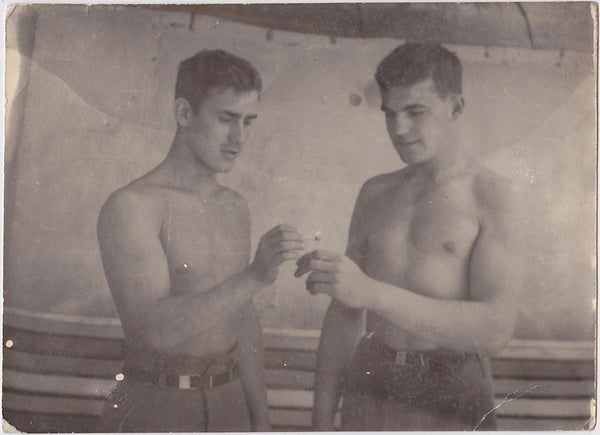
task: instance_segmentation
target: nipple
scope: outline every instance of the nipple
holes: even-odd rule
[[[451,241],[447,241],[443,243],[443,247],[446,252],[450,253],[454,253],[456,248],[455,247],[454,243],[450,242]]]

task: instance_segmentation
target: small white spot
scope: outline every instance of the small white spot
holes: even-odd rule
[[[118,381],[122,381],[124,379],[124,375],[122,373],[118,373],[115,377],[116,380]]]
[[[283,366],[285,367],[288,365],[285,363],[283,363]]]
[[[189,266],[187,263],[184,263],[183,266],[183,268],[187,269]]]
[[[118,408],[118,406],[119,405],[115,404],[114,403],[113,408]]]
[[[369,371],[366,372],[367,376],[368,375],[372,373]]]
[[[6,341],[6,347],[9,348],[13,347],[14,343],[13,341],[9,339],[9,340]]]

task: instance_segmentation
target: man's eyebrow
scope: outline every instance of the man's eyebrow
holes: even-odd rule
[[[426,106],[422,104],[416,103],[408,106],[404,107],[405,110],[418,109],[426,108]]]
[[[402,110],[422,109],[427,107],[425,105],[417,103],[416,103],[409,105],[402,108]],[[381,105],[381,110],[385,112],[396,112],[384,105]]]
[[[223,110],[225,111],[220,112],[224,115],[238,119],[242,117],[242,114],[236,112],[232,112],[227,110]],[[245,115],[245,119],[254,119],[258,117],[258,115],[256,114],[250,114],[246,116]]]
[[[240,118],[241,116],[242,115],[238,113],[225,110],[224,109],[221,113],[221,114],[236,118]]]

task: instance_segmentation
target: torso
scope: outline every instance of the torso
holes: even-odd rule
[[[478,209],[477,202],[473,193],[474,173],[467,170],[435,185],[417,189],[406,170],[395,173],[382,176],[370,182],[368,197],[362,208],[355,236],[362,254],[357,261],[366,274],[375,279],[436,299],[469,300],[469,260],[472,248],[479,232]],[[412,348],[423,349],[435,346],[414,335],[409,334],[401,328],[370,311],[367,320],[367,331],[377,333],[388,345],[398,348]]]
[[[240,195],[221,185],[209,194],[201,194],[194,192],[146,182],[142,179],[139,183],[130,187],[141,190],[152,204],[151,218],[156,219],[156,226],[159,238],[167,260],[171,285],[171,297],[193,292],[204,292],[221,283],[230,277],[242,271],[248,264],[250,252],[250,220],[247,205]],[[185,343],[179,353],[201,357],[226,353],[235,345],[241,325],[241,317],[236,310],[224,321],[217,324],[201,335]],[[171,353],[178,354],[177,349],[170,349]]]

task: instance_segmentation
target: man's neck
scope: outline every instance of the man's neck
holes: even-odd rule
[[[162,163],[157,168],[157,174],[162,181],[172,187],[175,188],[197,192],[211,192],[218,186],[217,179],[217,173],[202,165],[189,150],[186,146],[182,137],[177,134],[173,141],[170,151]]]

